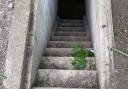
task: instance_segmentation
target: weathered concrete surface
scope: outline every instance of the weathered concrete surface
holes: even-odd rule
[[[10,28],[12,23],[12,19],[13,9],[14,3],[13,5],[13,0],[0,0],[0,72],[3,72],[4,74],[4,66],[6,58],[7,50],[8,41]],[[0,80],[0,89],[3,89],[3,80]]]
[[[128,89],[128,69],[123,69],[121,70],[116,70],[113,72],[112,81],[113,82],[112,85],[112,89]]]
[[[78,44],[81,45],[82,48],[91,48],[92,47],[92,43],[89,41],[49,41],[47,47],[50,48],[73,48],[73,46]]]
[[[76,23],[72,22],[74,23],[59,23],[58,26],[61,27],[66,27],[64,26],[73,27],[79,27],[84,26],[84,23]]]
[[[56,31],[55,35],[58,36],[71,36],[69,35],[76,36],[85,36],[87,34],[84,32],[79,32],[73,31],[70,33],[67,31]]]
[[[17,5],[15,5],[13,18],[11,32],[10,30],[9,40],[7,56],[5,66],[5,73],[7,77],[7,78],[4,82],[4,87],[5,85],[6,89],[20,89],[21,87],[20,85],[22,81],[22,74],[24,66],[24,64],[25,58],[24,60],[25,54],[24,56],[25,52],[26,42],[27,36],[29,17],[30,11],[30,7],[31,5],[30,0],[21,0],[23,1],[19,0],[16,0],[15,3]]]
[[[89,41],[89,39],[90,38],[86,37],[86,35],[82,36],[53,36],[51,37],[51,41]],[[69,33],[69,32],[68,31],[68,33]],[[72,33],[72,32],[71,31],[71,33]],[[83,33],[84,33],[84,32],[83,31]]]
[[[62,57],[67,56],[71,57],[73,53],[73,49],[71,48],[46,48],[45,51],[44,56],[55,56]],[[88,48],[85,50],[92,50],[92,48]]]
[[[75,59],[72,57],[43,57],[42,60],[42,65],[41,63],[40,67],[43,68],[43,65],[46,64],[47,65],[47,69],[62,69],[73,70],[74,69],[75,71],[75,67],[72,65],[72,61]],[[95,59],[94,57],[89,57],[85,59],[87,65],[86,66],[84,69],[87,70],[95,70],[95,66],[97,65],[94,64],[96,60]]]
[[[60,31],[71,31],[71,32],[75,30],[75,31],[82,32],[86,30],[82,27],[59,27],[55,30]]]
[[[100,84],[100,88],[103,89],[111,89],[109,84],[111,84],[111,82],[110,80],[113,67],[113,51],[112,53],[111,49],[113,46],[113,26],[112,19],[111,4],[111,0],[88,0],[87,3],[87,14],[90,27],[92,35],[93,43],[94,48],[96,56],[96,62],[99,76]]]
[[[40,70],[42,69],[38,70],[38,84],[39,86],[48,87],[60,87],[75,88],[96,88],[97,86],[98,81],[97,80],[97,73],[96,71],[82,70],[49,70],[51,69],[42,70],[44,69]]]
[[[32,47],[31,50],[31,54],[29,58],[28,74],[27,75],[27,89],[30,89],[33,84],[34,86],[34,84],[36,77],[37,70],[41,60],[42,55],[44,52],[44,50],[47,44],[47,42],[49,39],[51,31],[54,25],[56,19],[57,1],[58,0],[35,0],[34,5],[34,11],[33,9],[34,15],[33,30],[33,34],[31,46]]]

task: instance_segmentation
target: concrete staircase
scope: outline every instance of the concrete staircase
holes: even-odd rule
[[[98,89],[98,83],[97,72],[95,68],[91,66],[93,65],[92,64],[95,60],[95,58],[93,57],[87,58],[87,65],[85,69],[83,70],[76,70],[72,64],[72,60],[74,60],[74,58],[72,56],[72,47],[76,44],[81,44],[82,46],[83,47],[88,50],[92,50],[92,44],[90,39],[91,38],[87,36],[85,28],[84,21],[82,20],[59,20],[58,23],[56,30],[52,32],[50,41],[48,43],[47,47],[43,56],[42,61],[43,66],[44,67],[40,66],[37,74],[37,86],[32,89]]]

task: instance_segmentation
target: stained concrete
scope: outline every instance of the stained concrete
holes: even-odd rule
[[[16,0],[15,3],[17,5],[15,5],[13,18],[12,25],[9,36],[8,50],[6,59],[5,68],[5,73],[7,77],[4,82],[4,87],[5,85],[6,89],[20,89],[21,87],[22,80],[23,76],[22,73],[24,70],[24,64],[25,58],[24,60],[25,55],[24,55],[25,53],[26,43],[28,27],[29,21],[30,9],[31,5],[30,0],[25,0],[19,1],[21,0]]]
[[[111,4],[111,0],[87,0],[87,14],[89,27],[91,30],[93,43],[94,51],[96,55],[96,62],[99,76],[100,86],[101,89],[112,89],[109,84],[111,84],[111,79],[110,81],[112,71],[113,69],[113,51],[109,50],[113,47],[113,26],[112,17]]]
[[[73,49],[71,48],[46,48],[45,51],[44,56],[57,56],[61,57],[66,56],[71,57],[73,52]],[[92,48],[86,48],[86,50],[90,50],[91,52]]]
[[[53,69],[55,70],[48,69],[44,70],[46,69],[42,69],[38,70],[38,86],[49,87],[60,87],[75,88],[97,88],[97,73],[96,71],[80,70],[57,70]]]
[[[40,68],[43,68],[43,65],[46,64],[47,65],[47,69],[61,69],[70,70],[74,70],[72,69],[76,70],[76,69],[72,64],[72,63],[74,60],[74,58],[72,57],[43,57],[42,60],[42,65],[41,63]],[[96,70],[96,65],[94,64],[96,60],[95,59],[94,57],[87,57],[86,59],[85,57],[85,61],[87,65],[86,66],[84,69],[87,70]]]
[[[82,48],[91,48],[92,47],[92,43],[89,41],[50,41],[49,40],[48,45],[47,47],[56,48],[73,48],[73,46],[78,44],[81,45]]]
[[[86,37],[86,35],[83,35],[83,36],[53,36],[51,38],[52,41],[55,41],[56,40],[56,41],[60,41],[63,40],[63,41],[89,41],[89,38],[88,37]],[[85,32],[82,33],[81,35]],[[69,32],[68,32],[70,34]],[[78,35],[80,35],[78,34]],[[72,32],[71,32],[72,33]],[[72,35],[72,34],[71,34]]]
[[[76,36],[85,36],[87,34],[84,32],[79,32],[73,31],[70,33],[67,31],[57,31],[55,34],[55,36],[71,36],[69,35]]]
[[[32,53],[29,60],[29,64],[27,78],[27,89],[31,88],[31,86],[35,84],[34,81],[35,83],[37,69],[39,64],[40,64],[41,57],[44,52],[44,50],[47,44],[47,42],[50,36],[51,30],[53,30],[54,24],[56,19],[57,9],[57,0],[40,0],[36,1],[36,0],[35,1],[34,5],[35,3],[34,16],[33,32],[32,45],[31,43],[32,47]]]

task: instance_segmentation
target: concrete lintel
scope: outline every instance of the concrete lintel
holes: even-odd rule
[[[26,42],[28,29],[29,19],[31,4],[31,0],[15,0],[15,5],[13,18],[12,23],[12,27],[10,33],[9,39],[8,48],[7,56],[5,66],[5,73],[7,77],[7,78],[4,82],[4,87],[5,85],[6,89],[20,89],[22,75],[24,63],[25,51]]]

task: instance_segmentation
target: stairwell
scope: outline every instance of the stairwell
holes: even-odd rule
[[[81,44],[83,48],[87,49],[88,50],[92,50],[92,44],[90,36],[89,37],[87,30],[88,32],[88,30],[84,28],[88,25],[86,24],[85,26],[84,20],[72,20],[60,19],[58,21],[56,29],[51,32],[51,36],[50,40],[47,45],[47,47],[45,50],[45,52],[42,58],[42,62],[40,66],[43,64],[47,64],[45,65],[47,66],[39,67],[37,74],[37,79],[36,86],[31,89],[98,89],[98,81],[97,72],[96,70],[91,68],[91,64],[95,61],[95,57],[90,57],[86,58],[87,62],[87,65],[85,69],[83,70],[76,70],[72,64],[72,60],[74,60],[74,58],[72,56],[72,50],[73,45]]]

